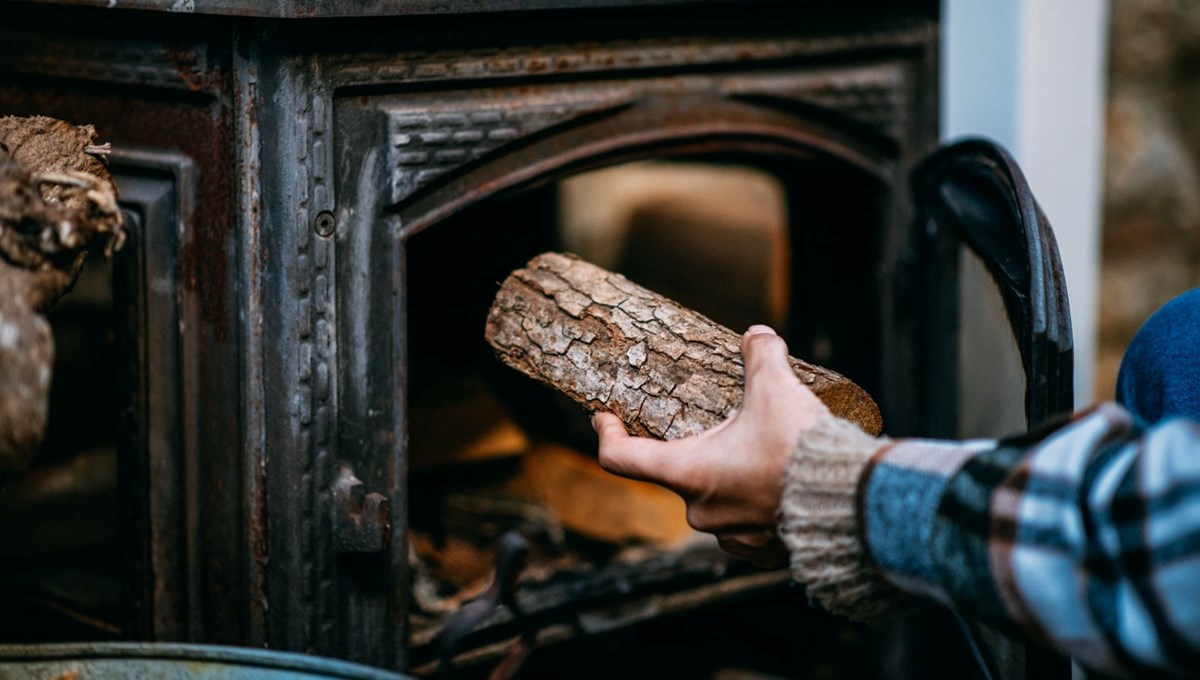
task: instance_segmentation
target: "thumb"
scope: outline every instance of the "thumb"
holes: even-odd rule
[[[763,382],[762,378],[769,376],[783,377],[793,375],[788,359],[786,342],[769,327],[762,325],[755,325],[750,327],[742,337],[742,352],[748,390],[754,383]]]
[[[670,445],[664,442],[629,435],[620,419],[611,413],[598,413],[592,417],[592,424],[599,437],[599,462],[604,469],[612,473],[626,477],[670,486],[671,482],[668,467]]]

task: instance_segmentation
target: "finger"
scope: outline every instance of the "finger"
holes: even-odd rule
[[[742,337],[742,351],[746,374],[746,385],[745,406],[774,391],[780,381],[797,382],[789,364],[786,342],[767,326],[756,325],[751,327]]]
[[[745,333],[744,336],[748,336],[758,334],[778,335],[774,329],[771,326],[763,324],[752,324]]]
[[[742,337],[741,347],[744,362],[748,378],[755,373],[782,369],[789,370],[786,342],[769,327],[764,325],[755,325],[750,327]]]
[[[696,530],[717,535],[746,535],[765,532],[767,536],[774,535],[776,522],[774,509],[764,512],[762,500],[749,500],[745,497],[741,497],[732,502],[727,499],[705,499],[695,494],[688,502],[686,519],[689,525]],[[773,505],[778,507],[778,499]]]
[[[788,552],[781,540],[771,531],[759,531],[736,534],[722,534],[717,536],[718,545],[725,551],[743,558],[760,567],[771,569],[783,567],[788,563]]]
[[[631,436],[620,419],[609,413],[596,413],[592,419],[592,424],[599,437],[599,462],[605,470],[626,477],[672,486],[672,481],[668,466],[671,444],[647,438]]]

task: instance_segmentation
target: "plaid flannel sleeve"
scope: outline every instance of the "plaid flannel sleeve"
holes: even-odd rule
[[[1151,671],[1187,674],[1200,673],[1200,425],[1180,418],[1145,429],[1116,404],[1105,404],[1077,415],[1069,424],[1034,442],[943,442],[901,439],[878,452],[861,479],[858,498],[861,531],[869,554],[888,580],[905,590],[930,597],[991,622],[1017,628],[1099,671],[1143,674]]]

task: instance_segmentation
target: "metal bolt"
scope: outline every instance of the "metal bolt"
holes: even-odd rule
[[[332,213],[328,211],[322,211],[316,217],[314,224],[314,229],[319,236],[328,238],[333,235],[336,224],[335,219]]]
[[[387,498],[377,493],[367,493],[365,486],[348,467],[342,467],[333,486],[334,506],[334,532],[343,553],[376,553],[385,551],[390,543],[391,527],[391,515],[390,504]]]

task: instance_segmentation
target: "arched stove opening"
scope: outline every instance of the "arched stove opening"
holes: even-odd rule
[[[523,574],[521,591],[542,633],[552,638],[590,638],[612,629],[613,639],[681,616],[702,618],[737,603],[754,602],[771,616],[794,616],[798,591],[779,601],[788,580],[787,571],[763,572],[718,550],[713,539],[688,528],[682,500],[656,486],[615,478],[599,469],[587,415],[575,404],[498,363],[483,338],[483,321],[500,281],[536,254],[549,250],[568,250],[673,298],[736,330],[761,321],[775,325],[790,341],[793,354],[837,368],[864,382],[876,381],[878,349],[866,330],[874,323],[873,233],[882,204],[879,183],[860,171],[830,161],[786,162],[776,158],[724,151],[627,162],[536,183],[521,190],[487,198],[407,237],[404,243],[406,301],[408,520],[412,581],[410,621],[413,671],[432,670],[438,631],[452,613],[487,587],[492,577],[497,543],[505,531],[518,530],[534,542],[534,561]],[[515,633],[504,616],[475,635],[462,659],[492,659]],[[740,663],[737,650],[752,648],[760,626],[747,624],[743,633],[693,661],[709,671]],[[798,668],[806,662],[785,652],[776,662]],[[845,655],[867,642],[853,636]]]

